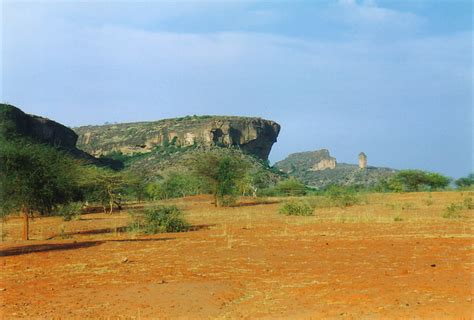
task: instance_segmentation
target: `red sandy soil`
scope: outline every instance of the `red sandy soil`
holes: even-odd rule
[[[214,208],[209,197],[201,196],[174,201],[184,211],[187,219],[196,226],[195,231],[148,236],[125,233],[122,227],[131,219],[126,212],[115,214],[86,214],[79,221],[64,222],[58,217],[35,219],[31,224],[33,241],[19,241],[22,219],[11,218],[2,229],[6,240],[1,245],[1,271],[0,298],[2,319],[153,319],[261,318],[279,319],[473,319],[473,210],[465,210],[461,219],[442,219],[443,208],[472,194],[434,193],[430,205],[426,193],[369,196],[369,204],[344,208],[317,208],[314,217],[289,217],[278,215],[278,203],[260,204],[247,199],[243,206],[230,208]],[[402,221],[393,221],[398,216]]]

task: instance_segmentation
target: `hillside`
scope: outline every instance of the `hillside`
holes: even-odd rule
[[[269,167],[265,159],[277,137],[280,127],[276,123],[256,118],[224,117],[190,117],[152,122],[103,126],[95,126],[81,127],[87,131],[80,137],[73,130],[52,120],[34,115],[30,115],[11,105],[0,104],[0,129],[1,137],[7,139],[25,138],[36,143],[48,144],[67,152],[73,156],[88,163],[120,169],[139,175],[148,181],[167,176],[171,172],[187,172],[192,160],[204,152],[217,152],[250,162],[252,175],[258,175],[263,184],[272,184],[280,179],[280,174]],[[201,143],[196,139],[207,134],[215,134],[217,125],[221,128],[222,136],[212,143]],[[192,144],[180,139],[184,137],[196,137]],[[96,158],[85,151],[95,150]],[[208,128],[205,133],[202,128]],[[140,145],[135,147],[134,142]]]
[[[250,164],[250,174],[257,182],[259,189],[274,184],[282,178],[282,174],[277,170],[268,166],[267,162],[257,157],[244,152],[237,148],[225,148],[217,146],[205,147],[207,146],[190,146],[184,147],[172,145],[165,146],[157,146],[149,152],[145,153],[130,155],[126,155],[119,153],[114,153],[107,155],[114,159],[122,162],[124,166],[124,170],[131,173],[136,176],[141,176],[146,181],[152,181],[166,177],[175,172],[188,172],[192,171],[193,163],[201,154],[209,152],[217,153],[223,156],[229,156],[233,158],[238,158]]]
[[[78,147],[91,154],[97,156],[118,153],[128,155],[151,152],[155,148],[161,146],[165,147],[171,144],[180,147],[189,147],[193,146],[206,147],[218,146],[227,147],[236,147],[249,154],[254,155],[266,161],[273,145],[276,141],[280,130],[280,125],[272,121],[259,118],[221,116],[189,116],[181,118],[169,119],[151,122],[141,122],[79,127],[74,129],[79,136],[78,141]]]
[[[260,176],[263,181],[272,184],[280,179],[280,174],[267,166],[267,159],[273,145],[276,141],[281,127],[275,122],[258,118],[227,116],[187,116],[187,117],[148,122],[126,123],[95,126],[85,126],[74,129],[78,136],[78,146],[85,151],[99,157],[109,157],[124,164],[125,170],[141,176],[150,181],[167,175],[172,172],[184,172],[189,170],[190,162],[201,153],[211,151],[242,158],[250,163],[252,173]]]
[[[107,158],[98,159],[83,151],[77,148],[76,144],[78,137],[76,133],[68,127],[49,119],[42,117],[25,113],[17,107],[7,104],[0,104],[0,136],[4,139],[10,140],[15,139],[22,138],[35,143],[52,145],[59,150],[65,151],[74,157],[96,165],[109,166],[118,169],[122,167],[121,163]]]
[[[348,186],[356,186],[369,187],[378,183],[378,182],[391,176],[396,172],[394,169],[369,166],[362,169],[357,165],[342,163],[338,163],[334,157],[331,157],[328,150],[323,149],[321,150],[297,153],[291,154],[285,159],[276,163],[275,168],[297,178],[307,185],[313,187],[320,189],[333,184]]]

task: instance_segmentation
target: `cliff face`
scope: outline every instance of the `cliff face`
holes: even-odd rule
[[[225,147],[234,146],[238,147],[245,152],[255,155],[260,158],[266,160],[271,150],[272,146],[277,140],[280,129],[280,125],[272,121],[257,118],[210,116],[194,116],[182,118],[169,119],[153,122],[144,122],[82,127],[74,129],[79,136],[78,147],[87,152],[97,156],[118,152],[128,155],[136,153],[143,153],[150,152],[154,147],[172,144],[176,146],[189,146],[193,145],[206,146],[221,146]]]
[[[337,163],[336,158],[332,157],[327,149],[320,149],[322,150],[303,152],[291,154],[285,159],[276,163],[275,167],[287,173],[291,173],[296,170],[319,171],[329,169],[334,169]]]
[[[336,163],[337,165],[336,159],[331,157],[332,158],[327,159],[323,159],[321,160],[310,168],[309,170],[312,171],[319,171],[328,169],[332,169],[336,168]]]
[[[78,136],[74,131],[54,121],[48,119],[33,115],[26,114],[20,109],[10,105],[2,104],[0,107],[0,125],[2,132],[2,134],[8,138],[18,136],[29,137],[40,143],[50,144],[63,149],[74,149],[75,147]]]
[[[121,164],[115,161],[108,159],[98,159],[81,150],[76,147],[76,143],[78,139],[78,135],[71,129],[63,125],[49,119],[33,115],[27,114],[18,108],[11,105],[4,104],[0,104],[0,135],[6,139],[27,138],[38,143],[47,144],[67,152],[76,158],[100,165],[109,166],[116,168],[120,168]]]

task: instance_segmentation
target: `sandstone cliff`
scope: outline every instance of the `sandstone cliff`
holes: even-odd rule
[[[258,118],[215,116],[189,116],[183,118],[169,119],[153,122],[142,122],[80,127],[74,129],[79,136],[78,147],[87,152],[96,156],[100,156],[118,152],[127,155],[141,153],[148,153],[158,146],[174,145],[179,146],[219,146],[228,147],[232,146],[240,148],[244,152],[252,154],[264,160],[267,159],[273,145],[277,140],[280,129],[280,125],[275,122]]]

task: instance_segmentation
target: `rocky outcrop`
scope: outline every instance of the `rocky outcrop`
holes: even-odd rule
[[[153,122],[143,122],[80,127],[73,130],[79,135],[78,147],[87,152],[96,156],[119,152],[126,155],[150,152],[156,147],[172,144],[176,146],[211,146],[236,147],[247,153],[252,154],[264,160],[268,159],[272,146],[276,142],[281,126],[275,122],[258,118],[211,116],[189,116],[182,118],[169,119]]]
[[[3,135],[9,138],[15,137],[28,137],[33,139],[40,143],[43,143],[66,149],[74,149],[77,140],[77,136],[74,131],[56,122],[49,119],[33,115],[26,114],[20,109],[10,105],[2,104],[0,106],[0,125]]]
[[[361,169],[365,169],[367,166],[367,157],[365,153],[363,152],[361,152],[358,157],[359,168]]]
[[[47,144],[67,152],[76,158],[100,165],[110,166],[118,168],[122,164],[109,159],[98,159],[83,151],[76,148],[76,144],[78,136],[73,130],[52,120],[34,115],[27,114],[18,108],[14,106],[6,104],[0,104],[0,134],[3,138],[7,139],[26,138],[38,143]]]
[[[323,159],[314,165],[308,170],[313,171],[319,171],[328,169],[332,169],[336,168],[336,163],[337,165],[336,159],[331,157],[330,159]]]
[[[328,150],[322,149],[323,150],[295,153],[290,155],[285,159],[275,164],[276,168],[298,179],[308,186],[318,189],[323,189],[331,185],[337,185],[361,187],[371,187],[392,176],[397,171],[389,168],[371,167],[367,165],[367,157],[363,152],[359,156],[359,165],[342,163],[337,163],[335,158],[331,157]]]
[[[334,169],[337,164],[336,158],[332,157],[327,149],[320,149],[322,150],[303,152],[290,154],[287,158],[283,160],[276,163],[275,167],[286,173],[291,173],[296,170],[303,171],[319,171],[329,169]]]

